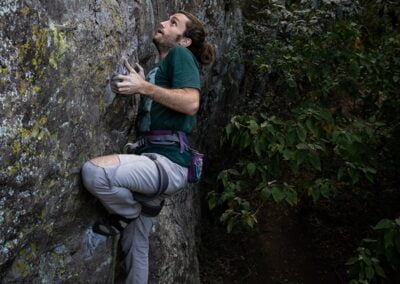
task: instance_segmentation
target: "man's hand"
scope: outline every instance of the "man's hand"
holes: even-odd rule
[[[141,76],[141,78],[145,80],[145,75],[143,67],[138,63],[134,64],[136,65],[135,71]],[[128,65],[129,65],[128,61],[126,61]]]
[[[112,78],[112,82],[111,87],[113,92],[125,95],[131,95],[136,93],[140,93],[144,83],[146,83],[145,79],[144,70],[137,62],[136,65],[138,69],[138,73],[125,58],[124,63],[129,72],[129,75],[122,75],[120,74]]]
[[[131,95],[137,93],[150,97],[155,101],[169,108],[182,113],[190,115],[194,115],[198,111],[200,102],[200,91],[194,88],[186,88],[170,89],[161,87],[147,82],[144,78],[143,68],[137,63],[138,72],[133,69],[126,59],[125,64],[129,72],[129,75],[118,75],[113,77],[111,85],[113,92],[125,95]]]

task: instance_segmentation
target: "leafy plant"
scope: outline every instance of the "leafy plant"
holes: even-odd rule
[[[382,280],[388,280],[388,273],[394,274],[400,266],[400,217],[394,220],[386,219],[380,220],[377,225],[373,227],[375,234],[375,238],[366,238],[361,241],[361,245],[357,249],[357,253],[355,257],[350,258],[346,264],[350,267],[351,274],[353,278],[350,282],[351,284],[362,283],[376,283]],[[382,268],[385,267],[387,272]]]
[[[307,107],[301,107],[294,110],[292,118],[283,120],[274,116],[260,115],[259,119],[254,116],[237,116],[231,119],[231,123],[226,126],[223,144],[235,150],[241,158],[237,163],[235,168],[224,170],[219,174],[218,179],[222,184],[223,189],[221,193],[213,192],[209,193],[209,202],[210,208],[214,208],[217,204],[228,204],[227,214],[223,215],[221,221],[228,221],[228,232],[236,225],[242,224],[252,227],[256,221],[256,214],[250,214],[252,202],[257,206],[270,197],[277,202],[285,201],[291,205],[296,205],[299,201],[301,196],[310,196],[315,203],[321,197],[328,198],[336,192],[336,187],[343,187],[349,185],[362,184],[361,180],[367,180],[372,182],[376,172],[375,157],[369,153],[375,152],[379,141],[375,133],[381,124],[357,120],[352,121],[348,120],[342,122],[334,117],[328,109],[311,105]],[[247,216],[251,216],[254,221],[249,221]],[[229,217],[234,217],[234,221],[229,222]],[[246,196],[251,192],[250,198]],[[254,193],[258,194],[258,199]]]
[[[209,208],[223,210],[220,220],[226,224],[228,233],[237,228],[255,228],[260,210],[268,199],[296,206],[310,200],[317,203],[321,198],[328,199],[342,191],[382,189],[386,187],[397,188],[400,174],[400,151],[398,147],[400,136],[400,56],[400,35],[399,30],[400,6],[392,1],[361,1],[362,8],[360,14],[337,17],[333,6],[324,6],[321,10],[309,9],[307,13],[288,10],[300,7],[304,1],[289,1],[286,6],[276,5],[274,1],[256,1],[255,8],[257,16],[250,19],[245,26],[246,34],[244,44],[248,54],[249,68],[261,82],[265,82],[266,88],[258,90],[282,99],[286,103],[272,109],[274,102],[267,104],[267,95],[242,114],[234,116],[224,130],[221,145],[225,152],[231,151],[236,158],[236,162],[218,174],[218,187],[208,194]],[[358,251],[358,258],[350,260],[352,267],[358,267],[358,281],[365,283],[379,277],[384,277],[386,269],[398,269],[392,265],[398,261],[383,252],[390,247],[390,251],[396,248],[397,240],[393,239],[394,246],[389,246],[386,240],[398,235],[398,218],[394,221],[383,221],[374,228],[383,234],[383,240],[364,240]]]

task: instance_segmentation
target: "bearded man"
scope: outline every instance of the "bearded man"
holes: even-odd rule
[[[186,187],[188,182],[196,178],[196,160],[198,156],[188,145],[187,134],[191,133],[200,102],[200,65],[210,64],[215,58],[214,46],[205,40],[206,32],[204,25],[193,15],[184,11],[179,11],[160,24],[152,39],[158,51],[159,62],[148,73],[145,80],[143,69],[136,63],[137,71],[125,60],[129,74],[115,76],[112,80],[112,91],[124,95],[132,95],[138,93],[142,94],[137,126],[138,140],[134,145],[136,154],[111,155],[94,158],[83,165],[82,176],[85,187],[98,198],[110,214],[109,223],[96,223],[93,228],[96,233],[111,236],[121,233],[121,243],[125,258],[126,274],[126,283],[148,283],[148,266],[149,236],[155,216],[160,212],[165,198],[174,194]]]

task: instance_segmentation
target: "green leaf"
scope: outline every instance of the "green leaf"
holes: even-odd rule
[[[229,218],[230,212],[225,211],[221,216],[220,219],[221,222],[224,222]]]
[[[226,136],[228,139],[229,137],[232,132],[232,124],[228,124],[225,128]]]
[[[344,167],[340,167],[338,171],[337,178],[338,176],[338,180],[342,180],[343,177],[345,172],[345,168]]]
[[[250,120],[248,123],[249,125],[250,133],[254,135],[257,134],[259,127],[259,126],[254,120]]]
[[[277,187],[273,187],[271,192],[273,197],[274,201],[278,203],[284,199],[286,194],[279,188]]]
[[[372,228],[376,230],[384,229],[388,229],[392,227],[393,225],[392,226],[392,221],[388,219],[383,219],[379,221],[377,225]]]
[[[309,148],[307,144],[303,143],[300,143],[296,145],[296,148],[300,150],[308,150]]]
[[[252,139],[249,133],[248,132],[244,132],[244,133],[241,138],[240,147],[241,151],[242,150],[246,148],[250,145],[251,145]]]
[[[332,121],[332,116],[330,112],[325,108],[320,108],[319,115],[323,120],[330,122]]]
[[[269,187],[264,187],[261,189],[260,196],[263,199],[261,200],[266,200],[271,195],[271,191]]]
[[[359,268],[358,278],[362,280],[365,280],[366,276],[365,278],[365,268],[364,270],[362,265],[360,270]],[[359,283],[358,281],[357,283]],[[362,281],[361,283],[363,283]],[[367,281],[366,283],[368,283]]]
[[[210,194],[208,201],[208,205],[210,210],[214,209],[216,207],[217,203],[217,199],[215,194],[211,195]]]
[[[373,267],[368,265],[365,269],[366,277],[366,278],[370,280],[373,279],[373,278],[375,274],[375,272],[373,268],[371,268]]]
[[[305,151],[299,151],[298,153],[298,157],[296,161],[297,165],[299,166],[306,160],[307,156],[307,152]]]
[[[326,198],[329,198],[331,194],[332,190],[331,185],[326,183],[321,186],[321,195]]]
[[[364,242],[367,243],[376,243],[377,241],[378,240],[367,238],[366,238],[362,240],[363,244]]]
[[[320,190],[317,188],[313,188],[311,192],[311,193],[313,200],[314,204],[320,197]]]
[[[305,142],[307,134],[307,133],[303,125],[302,124],[298,124],[297,128],[296,129],[297,135],[299,138],[301,142]]]
[[[284,160],[292,160],[294,156],[294,154],[291,150],[287,149],[283,150],[283,154],[282,152]]]
[[[291,189],[286,192],[286,201],[292,206],[296,204],[297,204],[298,200],[297,193],[295,190]]]
[[[313,151],[309,153],[309,160],[313,167],[318,170],[321,171],[321,167],[319,155],[315,152]]]
[[[306,122],[306,126],[309,132],[311,132],[314,136],[318,136],[318,131],[317,127],[314,127],[316,126],[312,124],[311,120],[307,120]]]
[[[239,175],[241,174],[235,169],[229,169],[228,168],[227,173],[238,176]]]
[[[295,177],[298,177],[299,175],[299,166],[300,166],[298,162],[298,159],[294,160],[296,161],[293,161],[290,163],[291,169]]]
[[[253,176],[257,168],[255,164],[253,163],[248,163],[246,169],[247,167],[247,170],[251,178]]]
[[[287,81],[288,86],[291,88],[295,88],[297,85],[295,81],[296,80],[291,79],[293,78],[288,78]]]
[[[235,224],[235,221],[232,219],[231,218],[228,222],[227,227],[227,232],[230,233],[231,233],[233,228]]]
[[[397,232],[397,236],[395,238],[395,243],[398,254],[400,254],[400,233],[398,230]]]
[[[365,174],[365,175],[368,180],[372,183],[373,183],[373,177],[368,173]]]
[[[250,209],[250,203],[247,201],[243,201],[241,204],[242,208],[247,211],[251,210]]]
[[[254,220],[252,216],[250,215],[245,215],[244,217],[244,221],[243,219],[242,222],[251,228],[255,227],[254,226],[255,221]]]
[[[346,263],[346,265],[352,265],[356,263],[357,261],[358,263],[358,257],[353,257],[349,259]]]
[[[260,144],[257,142],[255,142],[254,147],[255,152],[259,158],[260,156],[261,158],[261,153]]]
[[[380,263],[375,263],[374,261],[373,265],[375,269],[376,274],[381,277],[384,278],[386,278],[386,275],[384,271],[380,265],[378,264]]]
[[[394,239],[395,231],[393,230],[388,230],[390,231],[386,231],[384,235],[384,246],[386,249],[390,247],[393,247],[394,245],[394,241],[393,243]]]
[[[347,171],[349,175],[351,178],[353,184],[356,184],[359,180],[359,174],[356,170],[352,168],[348,168]],[[349,163],[348,165],[351,167],[352,165]]]
[[[368,257],[364,255],[363,257],[363,261],[365,262],[367,266],[371,266],[372,264],[371,259]]]
[[[371,167],[367,167],[366,166],[365,171],[370,173],[375,174],[377,173],[377,170]]]
[[[292,146],[295,142],[297,139],[296,130],[294,128],[290,128],[287,133],[287,144],[290,146]]]

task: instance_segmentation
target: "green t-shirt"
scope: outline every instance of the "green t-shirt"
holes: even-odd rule
[[[150,82],[159,86],[170,89],[188,88],[192,88],[200,90],[200,83],[199,64],[191,51],[184,47],[178,45],[170,50],[165,58],[160,61],[148,74],[146,79]],[[138,123],[137,128],[138,132],[143,132],[151,130],[167,130],[182,131],[188,134],[192,131],[193,125],[195,122],[195,117],[178,112],[164,106],[154,101],[148,97],[142,97],[138,117]],[[191,155],[189,151],[181,153],[178,145],[148,145],[137,150],[137,154],[146,153],[157,153],[165,156],[179,165],[187,167],[191,161]]]

